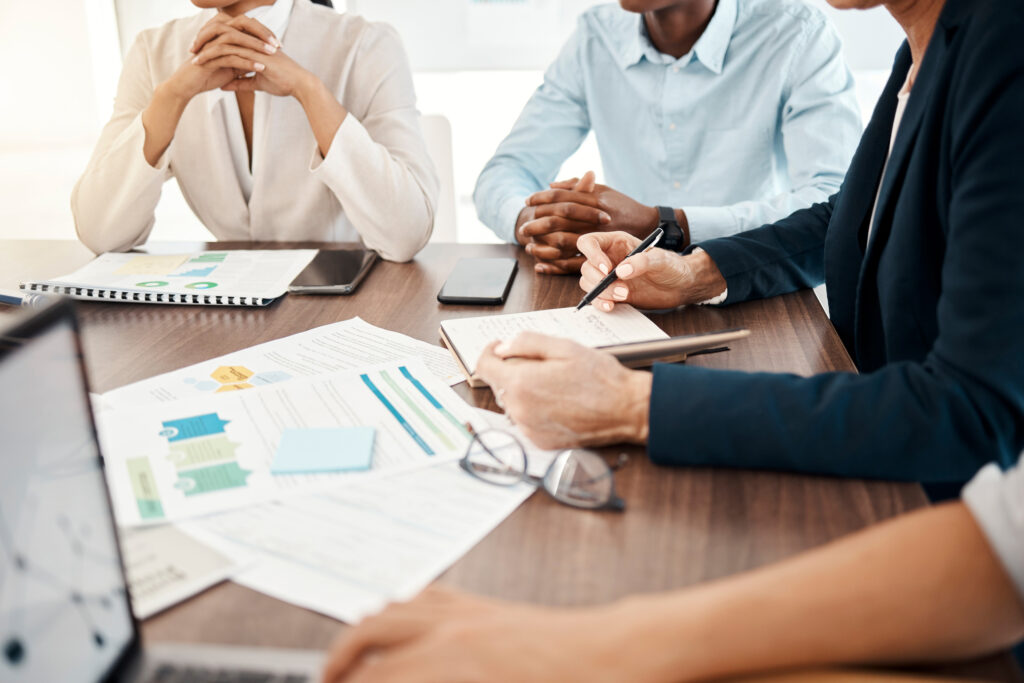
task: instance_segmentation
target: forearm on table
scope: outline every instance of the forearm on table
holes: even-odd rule
[[[177,126],[190,98],[177,94],[167,82],[156,87],[150,105],[142,112],[142,122],[146,133],[143,151],[145,159],[151,166],[156,167],[160,159],[166,151],[174,137]]]
[[[1024,637],[1024,610],[1010,580],[967,508],[959,502],[909,514],[775,565],[673,594],[627,599],[617,607],[618,621],[630,646],[622,651],[634,660],[635,681],[691,680],[771,670],[832,664],[918,662],[967,658],[1003,649]]]
[[[326,157],[338,130],[348,114],[346,108],[342,106],[332,93],[319,78],[309,73],[307,79],[298,90],[295,95],[305,112],[322,156]]]

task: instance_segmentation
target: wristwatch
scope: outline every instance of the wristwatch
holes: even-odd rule
[[[672,251],[680,252],[688,246],[689,241],[686,232],[677,220],[675,210],[669,207],[660,206],[656,207],[659,214],[659,227],[663,229],[665,233],[657,246]]]

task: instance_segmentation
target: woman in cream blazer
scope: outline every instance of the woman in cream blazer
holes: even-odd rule
[[[423,142],[408,59],[394,29],[300,0],[192,0],[206,11],[141,33],[126,57],[111,120],[106,124],[90,161],[71,198],[78,237],[94,252],[126,250],[147,240],[163,183],[174,176],[192,210],[218,239],[248,241],[359,241],[395,262],[410,260],[429,238],[440,184]]]

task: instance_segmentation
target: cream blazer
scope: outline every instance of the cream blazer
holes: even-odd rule
[[[94,252],[127,250],[144,242],[150,234],[163,183],[174,176],[194,213],[218,239],[248,241],[360,241],[389,260],[409,261],[430,238],[440,183],[423,141],[408,60],[396,32],[387,25],[374,23],[301,0],[296,0],[282,42],[284,51],[319,77],[349,112],[323,158],[299,101],[257,92],[254,111],[251,196],[247,202],[228,144],[229,125],[241,129],[237,100],[218,91],[195,96],[182,115],[171,145],[154,168],[144,159],[141,114],[151,101],[155,88],[192,56],[187,49],[200,27],[214,15],[210,10],[141,33],[126,57],[111,119],[103,130],[89,164],[73,191],[71,204],[79,239]]]

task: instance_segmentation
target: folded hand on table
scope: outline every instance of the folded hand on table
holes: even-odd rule
[[[507,414],[537,446],[547,449],[618,443],[644,443],[647,437],[651,379],[650,373],[628,370],[609,354],[584,347],[572,341],[526,332],[509,342],[489,345],[477,362],[477,372],[491,387]]]
[[[584,260],[578,254],[577,241],[580,235],[598,231],[623,231],[644,238],[659,225],[658,209],[641,204],[624,194],[604,185],[596,184],[594,172],[588,172],[582,177],[551,183],[550,189],[537,192],[528,198],[517,227],[517,238],[527,245],[527,251],[538,260],[536,270],[541,273],[561,274],[578,272]]]
[[[576,247],[577,240],[581,234],[604,229],[611,221],[611,217],[600,207],[598,198],[592,194],[595,178],[593,172],[588,172],[582,179],[576,180],[572,186],[548,197],[546,201],[530,202],[539,195],[534,195],[527,200],[527,206],[521,211],[517,221],[516,238],[537,261],[535,268],[536,272],[547,274],[564,274],[578,272],[583,260]]]
[[[699,252],[684,256],[674,252],[658,248],[627,258],[628,254],[640,243],[639,239],[624,232],[588,234],[580,238],[577,246],[587,259],[581,269],[580,287],[588,293],[614,268],[618,279],[595,299],[594,305],[604,311],[611,311],[616,302],[629,303],[643,309],[662,310],[705,301],[721,294],[727,287],[726,281],[708,254]]]
[[[519,683],[546,681],[620,681],[629,679],[629,673],[620,669],[622,643],[603,607],[573,610],[558,610],[476,597],[431,587],[411,602],[392,605],[344,634],[331,651],[324,675],[324,683],[439,683],[451,681],[515,681]]]

